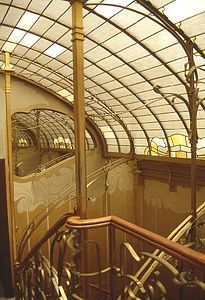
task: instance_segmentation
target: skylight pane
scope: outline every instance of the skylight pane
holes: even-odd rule
[[[3,47],[2,50],[8,52],[12,52],[17,45],[17,44],[9,42],[6,42]]]
[[[121,8],[109,6],[103,5],[98,5],[95,10],[98,13],[108,18],[110,18],[122,9],[119,9]]]
[[[0,63],[1,69],[4,69],[5,67],[5,62],[4,64],[3,62],[1,66],[1,62]],[[10,64],[10,69],[11,69],[15,66],[13,64]]]
[[[35,22],[39,17],[39,15],[29,12],[25,12],[21,19],[20,20],[17,25],[17,27],[19,27],[26,30],[29,30]]]
[[[117,7],[117,4],[118,5],[125,6],[131,3],[133,1],[129,0],[106,0],[100,3],[95,9],[97,12],[103,15],[108,18],[110,18],[122,9],[121,7]],[[102,5],[104,4],[112,4],[116,5],[116,6],[106,5]]]
[[[69,95],[65,97],[65,98],[71,102],[75,101],[74,100],[74,98],[72,94]]]
[[[65,51],[66,51],[66,48],[63,47],[59,45],[54,43],[54,44],[47,49],[44,53],[47,55],[48,55],[54,58],[56,57]]]
[[[29,33],[27,33],[21,41],[20,44],[24,46],[30,47],[39,40],[39,37],[36,35]]]
[[[199,0],[176,0],[166,6],[165,7],[165,15],[173,22],[178,22],[193,16],[204,11],[205,9],[205,1]]]
[[[8,40],[8,41],[16,43],[20,42],[20,41],[23,37],[25,35],[25,31],[20,30],[18,29],[14,29],[11,34]]]
[[[65,97],[71,94],[70,93],[70,92],[65,89],[63,89],[59,91],[58,94],[59,94],[63,97]]]

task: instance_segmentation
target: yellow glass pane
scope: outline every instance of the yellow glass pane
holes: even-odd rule
[[[179,151],[177,152],[176,153],[176,157],[179,158],[187,158],[187,152],[183,151]]]
[[[158,152],[154,150],[152,150],[151,153],[152,156],[159,156]]]
[[[154,142],[152,140],[151,144],[151,148],[157,150],[158,149],[158,145]]]
[[[144,153],[146,155],[150,155],[149,147],[146,147]]]
[[[182,145],[186,146],[187,145],[186,140],[186,136],[178,134],[174,134],[176,135],[172,135],[171,138],[174,146],[178,145]]]
[[[172,136],[169,136],[168,139],[169,145],[172,146],[173,146]]]
[[[200,149],[205,148],[205,138],[199,138],[198,141],[197,145],[197,149]]]

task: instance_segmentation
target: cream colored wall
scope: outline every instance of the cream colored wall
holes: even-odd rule
[[[158,233],[164,236],[168,236],[173,230],[177,226],[190,214],[191,210],[191,190],[189,184],[177,182],[172,188],[166,181],[145,178],[144,177],[142,189],[141,212],[142,215],[139,224],[148,229]],[[197,207],[204,202],[205,196],[205,188],[200,186],[197,190]]]
[[[60,111],[67,114],[71,115],[71,110],[68,105],[59,99],[57,99],[53,94],[49,94],[45,91],[26,82],[13,77],[11,79],[11,113],[20,112],[20,111],[27,112],[33,109],[38,108],[42,108]],[[5,158],[6,154],[6,117],[5,94],[5,90],[4,75],[0,73],[0,99],[1,103],[0,108],[0,128],[1,126],[0,134],[0,141],[1,139],[0,148],[0,158]]]
[[[33,86],[30,84],[24,81],[22,81],[16,78],[12,78],[11,87],[12,97],[12,101],[11,105],[12,109],[12,114],[19,111],[28,112],[32,110],[33,109],[42,108],[54,110],[63,112],[69,114],[70,110],[67,104],[62,101],[57,101],[57,99],[54,95],[50,94],[42,89],[38,87]]]
[[[58,202],[58,204],[45,219],[30,242],[31,244],[37,239],[65,213],[68,212],[73,212],[76,203],[74,200],[70,201],[75,195],[75,158],[71,157],[51,167],[40,173],[32,174],[25,177],[15,177],[14,180],[15,204],[16,224],[18,229],[17,240],[20,241],[26,226],[32,222],[32,221],[37,222],[40,218],[44,216],[53,205]],[[87,152],[87,158],[88,172],[91,173],[97,167],[101,167],[104,162],[97,150],[91,150]],[[103,194],[102,192],[96,202],[103,204]]]
[[[55,162],[54,160],[61,157],[59,153],[55,151],[49,150],[42,152],[37,151],[36,147],[28,147],[30,148],[18,149],[18,150],[15,155],[16,155],[16,164],[20,164],[18,170],[20,176],[25,176],[31,173],[32,173],[36,172],[39,165],[45,164],[53,160],[53,164],[52,162],[51,165],[56,163]]]

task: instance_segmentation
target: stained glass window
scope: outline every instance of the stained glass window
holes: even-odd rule
[[[168,137],[169,146],[170,144],[171,157],[182,158],[190,158],[191,156],[191,147],[190,142],[188,136],[187,136],[180,134],[174,134]],[[150,144],[150,148],[146,146],[144,154],[146,155],[163,156],[168,156],[168,149],[166,141],[166,139],[156,137],[151,140]],[[205,137],[203,138],[199,138],[197,144],[197,157],[200,158],[205,158]]]

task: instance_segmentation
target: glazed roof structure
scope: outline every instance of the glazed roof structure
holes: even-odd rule
[[[198,151],[205,149],[205,106],[203,100],[205,96],[205,0],[199,0],[97,0],[89,0],[84,3],[84,32],[85,36],[84,47],[85,105],[87,117],[91,119],[98,128],[106,142],[108,152],[115,152],[128,153],[132,150],[137,154],[153,154],[175,156],[174,151],[188,152],[187,157],[190,157],[190,145],[189,141],[190,127],[190,99],[188,95],[190,77],[194,74],[194,87],[198,102],[197,123],[199,143]],[[57,0],[0,0],[0,67],[4,66],[3,51],[9,51],[11,55],[11,65],[15,71],[15,76],[19,77],[55,93],[67,101],[69,105],[73,106],[73,66],[71,33],[72,27],[71,5],[69,1]],[[189,69],[190,57],[194,62],[195,66]]]

